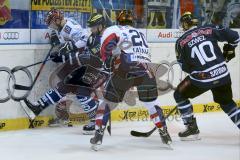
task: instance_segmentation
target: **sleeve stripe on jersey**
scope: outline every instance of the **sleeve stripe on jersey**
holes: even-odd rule
[[[236,43],[240,42],[240,36],[238,39],[233,42],[237,42]]]
[[[231,44],[233,43],[228,43],[232,46],[237,46],[238,44],[237,43]]]
[[[111,34],[106,38],[102,44],[101,49],[101,56],[103,61],[105,61],[108,55],[109,56],[110,56],[113,49],[117,44],[118,40],[118,38],[116,34],[114,33]]]

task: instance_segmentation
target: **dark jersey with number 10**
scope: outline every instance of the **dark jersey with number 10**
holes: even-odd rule
[[[226,41],[233,46],[237,46],[237,45],[240,40],[238,32],[223,27],[210,25],[205,25],[207,26],[195,27],[191,28],[180,37],[177,41],[175,46],[177,59],[182,68],[182,70],[190,74],[190,78],[193,84],[203,88],[208,87],[218,86],[226,83],[230,81],[230,77],[228,69],[224,58],[221,50],[218,45],[218,41],[222,42]]]

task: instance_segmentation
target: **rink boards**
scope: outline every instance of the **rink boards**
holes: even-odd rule
[[[10,100],[8,102],[0,104],[0,131],[26,129],[40,127],[44,127],[48,125],[48,122],[54,114],[54,107],[50,107],[44,110],[40,117],[33,121],[29,120],[18,102]],[[21,65],[27,65],[38,62],[44,59],[45,56],[49,49],[49,45],[2,45],[0,52],[1,57],[0,62],[0,66],[5,66],[11,69],[16,66]],[[143,105],[136,104],[134,107],[122,105],[112,112],[112,121],[149,121],[149,116],[147,110],[141,107],[135,107]],[[175,43],[150,43],[150,49],[152,53],[152,59],[154,63],[167,62],[170,64],[176,60],[175,49],[174,50]],[[239,90],[240,86],[240,74],[239,70],[240,66],[240,49],[239,45],[236,49],[236,57],[227,64],[231,75],[233,94],[233,98],[238,104],[240,107],[240,94]],[[56,66],[52,63],[48,62],[45,66],[29,98],[33,102],[43,95],[49,88],[48,81],[49,76]],[[218,104],[213,103],[213,98],[211,92],[207,92],[202,95],[191,100],[194,105],[194,111],[198,113],[213,112],[219,111],[221,110]],[[161,93],[158,99],[159,105],[164,109],[164,113],[168,113],[176,103],[173,97],[173,90]],[[80,121],[84,123],[82,117],[79,118],[77,114],[73,114],[69,116],[73,122]],[[29,68],[33,76],[38,72],[39,66]],[[0,82],[0,88],[6,88],[7,83],[5,80]],[[176,86],[180,82],[177,76],[171,85]],[[166,81],[168,80],[166,75],[164,75],[159,79]],[[172,66],[174,70],[178,71],[177,66]],[[176,77],[179,73],[180,72],[175,72]],[[20,78],[16,76],[18,82]],[[222,49],[223,44],[220,45]],[[1,89],[0,96],[1,96]],[[1,79],[2,73],[0,79]]]
[[[6,119],[4,119],[0,120],[0,131],[16,130],[25,129],[36,128],[47,127],[49,123],[49,121],[54,117],[50,116],[39,116],[34,120],[32,120],[28,118]],[[111,117],[112,121],[143,121],[150,121],[149,116],[149,114],[146,108],[142,107],[131,107],[127,109],[119,109],[117,108],[111,112]],[[199,113],[216,112],[220,112],[222,111],[218,103],[208,103],[206,104],[197,104],[193,105],[194,111],[194,113]],[[86,118],[80,114],[70,114],[70,122],[74,125],[82,124],[87,122]],[[161,106],[165,115],[169,113],[174,107],[175,106]],[[169,119],[175,119],[174,115],[177,115],[179,119],[179,116],[178,111],[177,111],[173,114],[172,118],[170,115]],[[236,105],[240,106],[240,100],[239,100],[235,102],[238,104]]]

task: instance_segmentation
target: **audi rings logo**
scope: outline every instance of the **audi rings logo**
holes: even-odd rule
[[[20,36],[20,33],[18,32],[4,32],[2,37],[3,37],[4,40],[18,40]]]
[[[17,90],[21,90],[25,92],[24,94],[20,96],[16,96],[16,86],[22,86],[18,84],[17,85],[17,81],[15,75],[16,72],[20,71],[24,72],[27,76],[28,77],[28,81],[31,85],[33,81],[33,80],[32,76],[30,72],[26,67],[22,66],[16,66],[11,70],[10,68],[6,67],[0,67],[0,73],[4,72],[8,74],[6,86],[4,89],[7,88],[6,89],[6,93],[4,96],[0,95],[0,103],[2,103],[6,102],[11,99],[15,101],[19,101],[24,99],[30,94],[30,90],[24,89],[19,89]],[[1,90],[4,88],[1,87],[0,93],[2,93],[5,91]],[[23,86],[21,87],[29,88],[29,86]]]

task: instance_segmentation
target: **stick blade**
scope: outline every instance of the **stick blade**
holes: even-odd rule
[[[130,132],[131,135],[137,137],[148,137],[148,133],[135,131],[134,130]]]
[[[33,88],[31,86],[27,86],[16,84],[14,84],[13,88],[19,90],[31,90]]]

